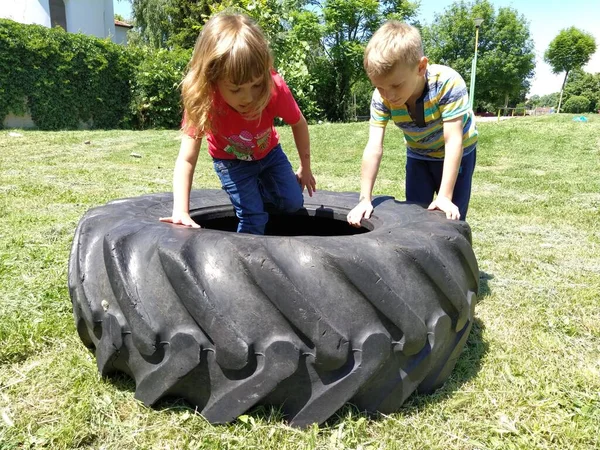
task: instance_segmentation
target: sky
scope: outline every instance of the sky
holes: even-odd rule
[[[529,95],[544,95],[560,91],[564,77],[564,73],[556,75],[552,73],[550,66],[543,61],[543,56],[550,43],[561,30],[573,26],[590,33],[595,37],[598,49],[584,68],[587,72],[600,73],[600,0],[490,0],[496,9],[503,7],[510,7],[516,10],[525,17],[529,24],[530,33],[535,45],[536,61],[535,75],[532,81]],[[421,0],[419,20],[426,25],[432,22],[436,13],[441,13],[456,0]],[[131,7],[128,0],[114,0],[114,13],[120,14],[127,19],[131,16]]]

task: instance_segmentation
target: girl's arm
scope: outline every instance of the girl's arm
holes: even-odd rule
[[[301,114],[300,120],[295,124],[291,126],[295,143],[298,153],[300,161],[300,165],[296,175],[303,191],[305,186],[310,197],[316,190],[316,182],[311,170],[310,151],[310,141],[308,125],[303,115]]]
[[[369,132],[369,139],[363,153],[361,168],[361,190],[358,204],[350,212],[347,217],[348,222],[353,226],[360,227],[360,223],[363,218],[369,219],[373,210],[372,202],[372,193],[383,153],[383,143],[385,132],[385,127],[379,127],[371,126]]]
[[[201,139],[195,139],[187,135],[183,135],[179,153],[175,165],[173,177],[173,211],[171,217],[160,218],[160,221],[183,225],[196,228],[200,228],[189,215],[189,196],[192,184],[194,172],[201,144]]]
[[[443,129],[445,144],[445,153],[442,177],[440,189],[436,198],[428,207],[429,210],[438,209],[446,213],[446,218],[456,220],[460,219],[459,209],[452,201],[454,189],[463,153],[463,131],[462,116],[443,123]]]

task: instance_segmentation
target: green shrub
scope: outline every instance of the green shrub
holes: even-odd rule
[[[175,128],[179,126],[182,116],[182,109],[179,85],[182,80],[186,66],[191,57],[191,50],[181,50],[171,51],[161,50],[137,49],[142,58],[131,83],[132,99],[130,106],[131,124],[134,128]]]
[[[0,119],[11,112],[18,115],[29,111],[36,126],[44,130],[69,129],[77,128],[80,122],[88,122],[95,128],[115,128],[123,125],[129,112],[130,94],[129,80],[134,76],[135,56],[125,48],[106,40],[80,34],[67,33],[61,28],[50,29],[39,25],[23,25],[10,20],[0,19]]]
[[[573,96],[566,100],[563,106],[563,111],[569,113],[582,113],[590,111],[590,101],[587,97],[581,96]]]

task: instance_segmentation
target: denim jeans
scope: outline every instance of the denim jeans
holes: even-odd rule
[[[408,157],[406,164],[406,197],[407,201],[425,204],[428,206],[433,200],[434,193],[438,193],[440,188],[443,170],[443,160],[439,161],[424,160]],[[476,148],[473,151],[462,157],[457,178],[454,189],[452,202],[459,208],[461,221],[466,219],[471,193],[472,181],[473,173],[476,161]]]
[[[303,198],[302,191],[291,165],[281,146],[277,145],[263,159],[251,161],[245,161],[237,159],[214,159],[213,164],[216,172],[220,179],[222,186],[229,196],[239,220],[237,232],[264,235],[265,226],[268,220],[268,215],[265,211],[264,204],[271,203],[279,210],[283,212],[292,213],[303,207]]]

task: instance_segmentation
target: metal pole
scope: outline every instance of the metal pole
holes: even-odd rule
[[[477,56],[478,44],[478,34],[480,25],[476,25],[475,49],[474,57],[472,61],[471,75],[470,88],[469,96],[470,106],[473,110],[474,98],[474,92],[476,73]]]

